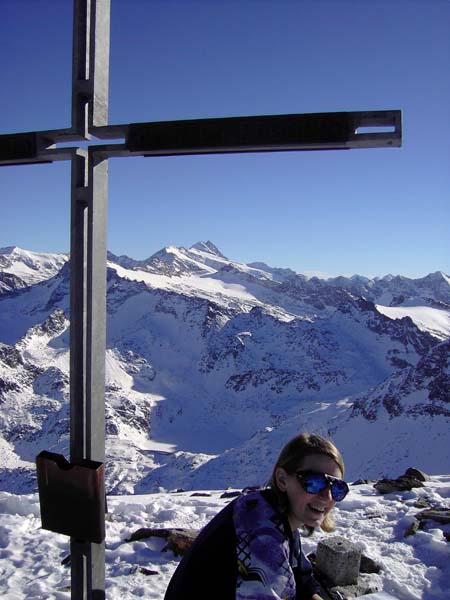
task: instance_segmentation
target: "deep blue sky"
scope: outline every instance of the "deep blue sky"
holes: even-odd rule
[[[210,238],[228,257],[247,262],[258,260],[299,271],[318,270],[332,274],[348,274],[421,276],[438,269],[450,273],[449,197],[450,185],[450,35],[450,1],[441,0],[112,0],[111,33],[110,123],[121,123],[221,116],[363,110],[402,109],[404,140],[402,149],[390,149],[158,158],[111,159],[110,164],[109,250],[142,259],[166,245],[188,245]],[[0,0],[0,50],[1,54],[0,133],[61,128],[70,125],[72,7],[70,0]],[[67,251],[69,247],[69,167],[68,163],[0,168],[0,246],[17,245],[31,250]]]

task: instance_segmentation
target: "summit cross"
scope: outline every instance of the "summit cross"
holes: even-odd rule
[[[163,156],[218,153],[326,150],[402,146],[401,114],[399,110],[233,117],[108,125],[110,0],[74,0],[72,75],[72,104],[71,127],[63,129],[0,135],[0,166],[54,162],[60,160],[71,160],[70,328],[70,465],[81,465],[87,461],[105,464],[105,354],[106,332],[106,276],[107,250],[106,246],[108,159],[114,157],[139,156]],[[101,541],[87,541],[71,535],[71,600],[99,600],[105,598],[105,544],[103,533]],[[104,481],[100,481],[98,493],[101,500],[98,527],[104,532],[106,507]]]

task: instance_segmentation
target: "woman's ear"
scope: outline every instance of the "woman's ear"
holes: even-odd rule
[[[280,491],[284,492],[286,491],[287,481],[287,475],[286,471],[282,468],[278,467],[275,472],[275,477],[277,485]]]

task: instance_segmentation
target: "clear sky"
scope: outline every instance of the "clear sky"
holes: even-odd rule
[[[415,277],[439,270],[450,273],[449,197],[450,193],[450,1],[444,0],[111,0],[110,124],[223,116],[393,109],[403,110],[403,148],[395,149],[249,154],[156,158],[110,159],[108,249],[142,260],[167,244],[187,247],[200,240],[212,240],[227,257],[245,262],[262,261],[301,272],[315,270],[335,275],[357,273],[370,276],[392,273]],[[0,133],[64,128],[70,125],[72,4],[70,0],[0,0],[0,50],[1,54]],[[0,246],[15,245],[31,250],[61,252],[69,249],[70,184],[68,163],[0,168]]]

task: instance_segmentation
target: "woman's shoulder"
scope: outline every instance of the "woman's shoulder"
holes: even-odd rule
[[[252,529],[256,527],[266,527],[268,523],[281,525],[283,521],[283,516],[280,512],[275,494],[269,489],[258,489],[243,494],[236,499],[233,503],[233,518],[236,529]]]
[[[264,506],[268,510],[277,512],[278,510],[277,499],[275,493],[269,488],[251,488],[247,489],[244,489],[242,493],[231,503],[236,507],[244,508],[247,510],[252,510],[258,506]]]
[[[273,505],[275,498],[271,490],[263,488],[247,488],[217,513],[205,527],[201,530],[197,539],[211,538],[220,537],[226,531],[234,530],[233,524],[237,514],[243,513],[253,512],[253,508],[264,506],[266,510],[273,510]]]

